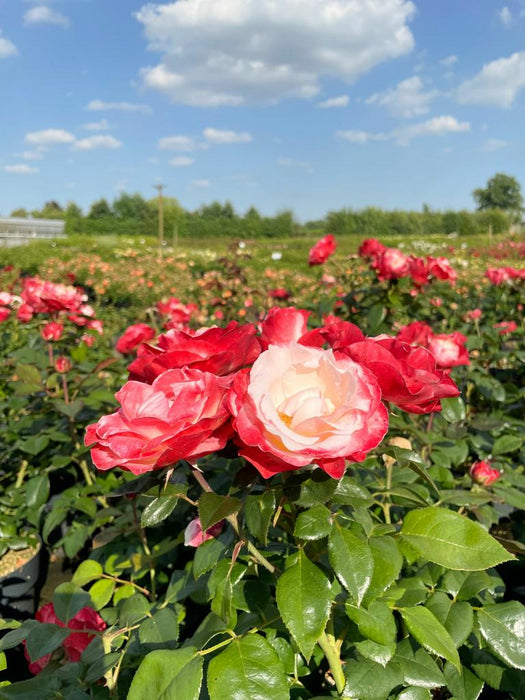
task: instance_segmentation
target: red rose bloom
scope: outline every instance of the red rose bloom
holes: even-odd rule
[[[64,374],[71,370],[72,366],[71,360],[65,356],[58,356],[55,360],[55,370],[59,373]]]
[[[124,333],[119,339],[116,345],[116,350],[123,354],[131,354],[138,345],[152,339],[156,333],[154,329],[146,324],[142,323],[137,323],[128,327]]]
[[[280,345],[291,341],[295,342],[307,332],[307,322],[311,312],[304,310],[300,310],[293,307],[279,308],[281,307],[274,307],[269,310],[259,326],[261,334],[261,344],[263,349],[267,349],[270,344]]]
[[[82,654],[94,637],[96,632],[103,631],[108,626],[96,611],[88,607],[83,608],[65,624],[57,617],[52,602],[43,606],[36,612],[35,619],[40,622],[53,624],[75,630],[61,643],[68,660],[75,662],[79,661]],[[52,652],[34,661],[31,661],[25,648],[25,655],[28,662],[29,671],[35,675],[41,672],[48,664],[54,652]]]
[[[253,363],[261,350],[255,327],[250,324],[240,326],[233,320],[226,328],[207,328],[194,333],[173,329],[159,336],[157,347],[146,344],[140,346],[137,357],[129,366],[130,379],[151,383],[156,377],[167,369],[187,367],[222,376],[227,375]]]
[[[60,339],[62,335],[64,328],[63,324],[56,322],[49,322],[41,329],[40,333],[43,339],[47,341],[56,341]]]
[[[409,269],[408,273],[415,285],[419,287],[423,286],[429,282],[429,271],[426,260],[422,258],[411,256],[409,256]]]
[[[448,281],[453,285],[457,279],[457,273],[451,266],[447,258],[443,257],[434,258],[428,255],[427,259],[428,271],[431,276],[437,279]]]
[[[11,312],[9,308],[4,307],[0,307],[0,323],[6,321],[9,317]]]
[[[441,334],[430,336],[428,343],[428,348],[436,359],[437,366],[446,369],[457,366],[470,364],[467,347],[466,349],[465,345],[467,338],[461,332],[456,331],[450,334]]]
[[[378,240],[374,238],[370,238],[364,240],[359,247],[358,252],[359,256],[362,257],[375,258],[386,250],[386,246],[385,246]]]
[[[350,357],[373,372],[381,389],[383,399],[392,403],[408,413],[424,414],[441,410],[440,399],[458,396],[460,393],[455,383],[444,371],[437,369],[435,359],[429,351],[422,347],[414,347],[393,338],[377,338],[351,344],[344,352]]]
[[[409,275],[409,258],[403,252],[398,249],[391,248],[387,248],[384,252],[375,258],[372,263],[372,267],[375,269],[380,280],[395,280]]]
[[[433,333],[431,327],[426,323],[419,321],[414,321],[401,329],[397,334],[397,339],[403,342],[409,343],[411,345],[420,345],[427,348],[429,339]]]
[[[337,244],[333,235],[332,234],[328,234],[321,239],[309,250],[308,262],[310,266],[323,264],[335,251],[337,247]]]
[[[504,335],[515,331],[518,327],[515,321],[503,321],[502,322],[494,324],[494,328],[500,329],[499,332],[500,335]]]
[[[495,468],[492,468],[489,462],[481,461],[477,461],[472,464],[470,471],[470,475],[475,482],[487,486],[491,484],[500,478],[501,474],[499,470]]]
[[[172,464],[181,459],[196,459],[224,447],[231,432],[228,420],[230,416],[226,400],[227,394],[233,377],[221,377],[195,369],[170,369],[158,376],[151,385],[135,381],[128,381],[116,395],[121,407],[116,413],[102,417],[97,423],[87,426],[85,438],[86,447],[92,445],[91,454],[96,467],[104,471],[118,466],[137,475]]]

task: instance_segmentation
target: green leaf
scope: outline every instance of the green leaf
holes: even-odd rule
[[[368,489],[358,484],[351,477],[345,476],[339,481],[332,499],[334,503],[345,505],[350,505],[356,507],[368,507],[372,505],[374,500]]]
[[[37,509],[41,506],[47,503],[50,491],[50,486],[49,479],[47,474],[41,474],[41,475],[34,477],[27,482],[26,489],[26,502],[29,508]]]
[[[422,649],[420,648],[414,652],[408,639],[404,639],[398,646],[394,660],[400,667],[403,674],[404,682],[411,685],[424,688],[431,689],[445,685],[445,681],[441,672],[433,658]]]
[[[429,689],[418,687],[410,687],[401,692],[397,697],[397,700],[430,700],[431,696]]]
[[[505,454],[516,450],[520,448],[523,442],[522,438],[518,436],[510,435],[504,435],[495,439],[492,449],[492,455],[498,455]]]
[[[91,664],[88,669],[84,681],[89,684],[93,683],[103,677],[106,672],[117,665],[120,659],[122,654],[118,652],[113,652],[104,655]]]
[[[393,614],[389,607],[385,603],[378,601],[374,601],[367,610],[347,603],[345,607],[347,615],[357,624],[360,633],[365,637],[379,644],[386,645],[391,644],[395,641],[396,635],[396,626]]]
[[[115,588],[116,582],[112,579],[108,579],[104,578],[95,582],[90,588],[89,593],[94,609],[97,611],[106,606],[111,599]]]
[[[387,454],[392,454],[396,461],[401,463],[406,462],[409,468],[426,481],[434,490],[439,495],[439,489],[428,473],[427,469],[427,465],[424,459],[417,453],[411,450],[394,446],[395,447],[390,447],[386,450]]]
[[[72,578],[72,582],[78,586],[83,586],[96,579],[101,577],[103,573],[103,569],[100,563],[94,560],[88,559],[80,563]]]
[[[15,373],[18,378],[18,380],[24,383],[40,385],[42,384],[42,380],[41,375],[39,371],[36,367],[32,365],[18,364],[15,369]]]
[[[202,671],[203,661],[202,657],[197,655],[195,647],[186,647],[175,650],[156,650],[149,653],[143,660],[134,676],[126,700],[180,700],[198,700],[202,681]]]
[[[251,534],[259,540],[263,545],[267,544],[268,531],[273,514],[275,510],[275,495],[273,491],[265,491],[263,494],[251,495],[246,498],[244,509],[246,524]]]
[[[202,494],[199,500],[199,514],[202,530],[205,531],[218,522],[239,511],[242,502],[239,499],[228,496],[221,496],[217,494],[207,492]]]
[[[367,603],[381,595],[398,577],[403,563],[403,558],[393,537],[386,536],[370,538],[369,543],[374,562],[372,580],[363,600]]]
[[[164,520],[168,518],[175,508],[178,502],[177,498],[169,496],[159,496],[149,503],[142,513],[141,518],[141,527],[155,527],[161,524]]]
[[[446,659],[452,663],[459,669],[460,665],[459,655],[453,640],[447,631],[430,611],[426,608],[422,606],[417,606],[413,607],[399,609],[402,617],[411,635],[424,647],[430,651]]]
[[[311,507],[320,503],[325,503],[330,500],[337,488],[338,482],[320,469],[314,470],[309,478],[304,479],[302,475],[293,476],[287,480],[284,489],[287,496],[292,501],[303,507]]]
[[[210,700],[278,700],[289,700],[289,692],[287,680],[282,664],[276,652],[266,639],[257,634],[252,634],[242,638],[235,638],[230,645],[210,662],[207,677],[207,682]]]
[[[396,644],[392,643],[385,645],[376,643],[368,639],[355,644],[357,651],[365,658],[380,664],[381,666],[385,667],[390,661],[395,654]]]
[[[439,564],[449,569],[466,570],[483,570],[514,558],[492,537],[477,523],[446,509],[430,507],[411,511],[406,516],[401,531],[402,537],[423,557],[429,561]]]
[[[327,536],[332,528],[332,513],[326,506],[319,504],[307,510],[300,513],[296,520],[294,531],[294,536],[301,539],[310,540],[316,540]]]
[[[193,574],[196,579],[213,568],[217,562],[223,555],[226,550],[226,545],[220,540],[216,538],[209,539],[197,547],[195,551],[193,566]]]
[[[120,622],[125,626],[132,626],[148,616],[151,605],[145,596],[141,594],[135,594],[124,600],[120,608]]]
[[[478,611],[477,616],[480,631],[487,643],[497,656],[514,668],[525,669],[525,606],[515,600],[495,605],[488,605]]]
[[[325,628],[329,615],[331,603],[331,586],[327,577],[313,564],[308,560],[302,548],[298,554],[297,563],[292,566],[281,575],[277,583],[276,594],[277,605],[284,623],[308,662],[317,640]]]
[[[62,622],[67,623],[84,607],[91,605],[91,599],[89,594],[71,582],[65,582],[56,587],[52,600],[55,612],[57,616]]]
[[[458,648],[468,639],[473,627],[474,618],[472,608],[468,602],[464,601],[454,602],[443,592],[438,591],[424,604],[435,616],[447,630]]]
[[[391,690],[402,682],[402,676],[398,666],[394,664],[388,664],[384,669],[381,665],[368,660],[358,660],[350,659],[345,665],[345,673],[347,681],[343,693],[342,697],[354,700],[384,700],[388,697]]]
[[[70,634],[71,630],[67,628],[61,627],[55,624],[42,623],[31,629],[27,637],[27,650],[32,662],[52,652],[59,647],[62,643]]]
[[[463,667],[460,673],[451,663],[446,663],[443,673],[447,683],[447,687],[451,692],[456,700],[477,700],[482,692],[484,685],[483,681],[478,678],[467,668]]]
[[[441,414],[448,423],[455,423],[465,420],[466,416],[466,410],[465,405],[461,397],[441,399],[442,410]]]
[[[49,439],[47,435],[36,435],[38,436],[33,436],[23,441],[19,441],[17,445],[22,451],[27,453],[33,456],[35,456],[41,452],[47,447],[49,443]]]
[[[178,619],[176,613],[171,609],[167,608],[163,608],[155,612],[151,618],[147,618],[139,627],[139,639],[142,644],[155,644],[162,645],[163,648],[175,648],[178,636]]]
[[[335,573],[340,581],[345,587],[359,606],[371,582],[374,566],[373,555],[368,544],[349,531],[342,528],[336,520],[328,542],[328,549],[330,562]]]

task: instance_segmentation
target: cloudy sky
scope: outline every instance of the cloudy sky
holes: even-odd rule
[[[192,210],[207,201],[229,199],[241,213],[252,203],[266,214],[292,207],[300,220],[322,217],[330,209],[376,205],[388,208],[473,207],[471,192],[499,170],[515,175],[525,187],[525,0],[185,0],[149,4],[136,0],[49,0],[44,4],[27,0],[0,0],[0,213],[5,215],[17,206],[40,207],[45,200],[76,201],[83,207],[102,195],[111,199],[124,190],[154,196],[153,186],[162,180],[167,193]]]

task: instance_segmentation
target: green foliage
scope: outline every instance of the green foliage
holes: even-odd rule
[[[496,209],[505,211],[514,215],[519,214],[523,207],[523,198],[520,185],[516,178],[504,173],[496,173],[493,177],[489,179],[485,188],[479,188],[473,191],[473,196],[479,210]]]

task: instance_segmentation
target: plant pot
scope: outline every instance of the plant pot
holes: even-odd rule
[[[9,552],[0,559],[0,567],[4,569],[0,578],[0,616],[5,617],[11,617],[15,618],[33,616],[36,610],[36,587],[40,577],[41,551],[42,547],[39,541],[38,546],[17,552]]]

